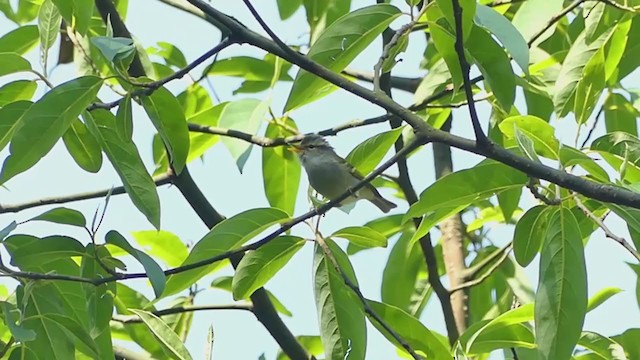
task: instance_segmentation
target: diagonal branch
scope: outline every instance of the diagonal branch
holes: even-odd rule
[[[502,249],[497,252],[500,256],[487,270],[487,271],[475,279],[464,283],[450,289],[450,293],[453,294],[458,291],[472,287],[477,285],[481,283],[491,276],[504,262],[508,257],[509,253],[511,249],[511,243]]]
[[[154,311],[153,314],[160,317],[170,315],[190,312],[214,310],[237,310],[252,311],[254,307],[250,304],[246,304],[238,303],[240,304],[216,305],[208,305],[198,306],[194,305],[177,307]],[[120,323],[127,324],[140,323],[142,321],[138,315],[113,315],[112,320]]]
[[[463,79],[463,87],[467,101],[471,120],[475,135],[476,140],[479,146],[483,146],[489,143],[489,140],[483,131],[481,126],[475,105],[470,77],[470,65],[466,59],[464,45],[464,31],[462,21],[462,14],[463,10],[458,0],[451,0],[452,2],[453,12],[455,24],[455,48],[460,65]]]

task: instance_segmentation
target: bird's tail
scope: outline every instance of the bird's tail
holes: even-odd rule
[[[382,211],[382,212],[387,213],[392,209],[397,207],[397,205],[396,204],[392,202],[387,200],[380,196],[377,196],[372,199],[368,200]]]

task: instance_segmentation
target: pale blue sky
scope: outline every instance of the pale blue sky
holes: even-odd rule
[[[584,329],[611,335],[640,324],[640,316],[634,293],[636,278],[624,262],[634,260],[599,230],[592,237],[586,249],[590,295],[607,286],[616,286],[625,290],[588,315]],[[260,149],[254,148],[243,174],[239,174],[233,160],[220,143],[205,155],[204,163],[195,160],[189,167],[192,175],[219,212],[229,217],[248,208],[268,206],[262,187]],[[6,183],[8,190],[0,188],[0,200],[2,204],[105,188],[121,184],[107,160],[98,176],[85,173],[76,166],[60,142],[39,164]],[[153,0],[130,1],[127,22],[130,30],[146,48],[160,40],[177,45],[191,62],[219,41],[219,32],[206,23]],[[275,358],[277,344],[251,313],[235,311],[197,312],[187,345],[194,358],[202,358],[205,347],[206,330],[212,323],[215,331],[214,359],[256,359],[264,352],[269,360]],[[267,286],[294,314],[294,318],[284,318],[285,322],[296,335],[319,334],[312,287],[312,246],[308,243]],[[358,118],[365,118],[382,114],[380,109],[343,91],[337,91],[328,97],[295,111],[292,115],[303,132],[317,131]],[[194,243],[208,231],[175,188],[164,186],[159,191],[162,207],[162,228],[178,235],[185,242]],[[368,298],[379,299],[381,276],[389,249],[371,249],[351,258],[363,292]],[[116,229],[124,234],[153,228],[125,196],[113,197],[102,230]],[[301,44],[305,41],[306,21],[303,10],[284,23],[279,20],[275,0],[263,1],[254,4],[285,42]],[[360,225],[381,215],[377,209],[368,203],[361,203],[348,216],[334,209],[322,220],[322,231],[326,234],[345,226]],[[409,160],[414,185],[419,193],[434,179],[430,145]],[[343,156],[364,139],[388,128],[385,124],[343,132],[329,140]],[[141,108],[134,108],[135,136],[141,154],[150,170],[152,166],[151,147],[152,128]],[[416,33],[394,74],[415,76],[424,44],[423,37]],[[395,349],[373,327],[369,327],[368,359],[390,359],[396,357]],[[84,242],[89,241],[83,231],[43,223],[22,225],[18,231],[37,235],[68,234]],[[258,26],[240,1],[212,0],[212,5],[256,30]],[[423,313],[422,320],[430,329],[444,333],[444,322],[435,296]],[[222,101],[240,99],[231,94],[240,82],[236,79],[211,78],[214,88]],[[367,71],[372,69],[380,47],[379,39],[352,64],[352,68]],[[197,296],[197,304],[223,304],[232,302],[231,295],[221,291],[206,291]],[[263,52],[245,45],[231,47],[220,54],[220,58],[241,55],[263,56]],[[455,110],[454,132],[470,137],[466,109]],[[0,214],[0,229],[14,219],[20,222],[47,209],[37,208],[18,214]],[[290,82],[278,86],[273,95],[273,110],[279,115],[290,88]],[[513,227],[495,226],[491,230],[492,238],[498,246],[511,240]],[[454,166],[459,169],[471,166],[479,160],[477,156],[454,150]],[[56,85],[76,75],[73,65],[65,65],[52,72],[51,80]],[[557,135],[572,144],[575,132],[572,119],[560,120]],[[81,211],[90,219],[100,200],[91,200],[66,205]],[[298,215],[308,209],[306,198],[307,179],[303,174],[296,210]],[[152,292],[144,280],[126,282],[151,297]],[[186,78],[172,82],[169,88],[177,94],[190,82]],[[626,230],[621,222],[608,219],[612,231],[627,236]],[[537,260],[525,270],[534,285],[538,269]],[[228,268],[199,282],[205,289],[215,276],[233,274]],[[411,95],[395,91],[396,99],[403,104],[411,103]],[[4,33],[15,26],[0,16],[0,29]],[[480,115],[486,125],[489,117],[488,106],[479,105]],[[308,229],[302,224],[293,232],[309,238]],[[352,9],[368,5],[374,2],[353,0]],[[526,192],[521,206],[527,208],[534,202]],[[37,69],[37,50],[28,56]],[[520,98],[515,104],[522,113],[527,110]],[[401,9],[406,10],[405,1],[392,1]],[[104,90],[100,95],[106,100],[114,96]],[[395,211],[399,213],[406,211],[406,205],[401,204]],[[9,154],[6,149],[0,153],[0,161]],[[44,89],[41,85],[35,98],[41,96]],[[13,78],[0,78],[0,85]],[[137,271],[137,266],[132,264],[130,271]],[[264,93],[253,96],[264,99]]]

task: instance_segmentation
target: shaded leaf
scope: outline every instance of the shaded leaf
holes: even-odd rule
[[[62,224],[72,225],[82,227],[86,227],[86,220],[83,214],[76,210],[64,207],[60,207],[49,210],[42,214],[32,218],[29,221],[39,220]]]
[[[75,119],[71,124],[71,125],[63,135],[63,141],[69,153],[80,167],[86,171],[93,173],[97,173],[100,169],[102,164],[102,150],[95,136],[90,132],[88,130],[84,123],[78,119]]]
[[[0,185],[14,176],[25,171],[37,163],[42,157],[48,153],[58,140],[67,130],[71,124],[94,99],[102,84],[102,79],[88,76],[75,79],[58,86],[50,91],[28,109],[22,116],[21,125],[15,132],[11,140],[10,150],[11,155],[5,159],[0,177]]]
[[[356,10],[342,17],[329,26],[318,38],[313,44],[307,55],[312,60],[336,72],[340,72],[380,34],[394,20],[401,14],[396,7],[385,4],[377,4]],[[285,111],[289,111],[323,97],[335,89],[333,85],[311,73],[301,69],[297,75],[285,106]]]
[[[281,236],[253,251],[247,252],[236,268],[235,276],[233,277],[232,288],[233,295],[236,300],[248,298],[255,290],[263,286],[283,267],[284,267],[297,251],[301,249],[305,242],[304,240],[298,237],[290,236]]]
[[[0,151],[8,144],[16,130],[22,125],[22,117],[26,111],[34,104],[29,101],[17,101],[0,108]]]
[[[116,130],[115,116],[106,110],[97,110],[90,113],[85,113],[84,119],[89,128],[101,144],[104,151],[123,183],[124,187],[132,202],[145,216],[156,229],[160,229],[160,204],[155,183],[149,174],[148,174],[136,147],[133,142],[126,142],[121,139]]]
[[[179,237],[170,232],[161,230],[159,231],[151,230],[149,231],[136,231],[131,233],[137,243],[143,247],[145,252],[162,260],[170,267],[177,267],[185,260],[188,255],[187,246],[183,243]]]
[[[524,267],[531,263],[540,250],[543,240],[544,234],[546,233],[550,208],[544,205],[538,205],[528,210],[518,221],[515,228],[513,239],[513,246],[515,258],[520,265]]]
[[[396,129],[381,133],[373,136],[357,146],[347,155],[346,160],[363,175],[369,174],[382,160],[389,150],[395,143],[402,132],[403,128],[401,127]]]

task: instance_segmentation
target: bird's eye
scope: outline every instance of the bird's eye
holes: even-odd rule
[[[309,145],[308,148],[311,149],[315,148],[315,145]]]

